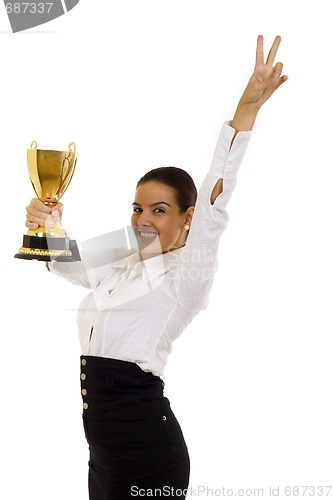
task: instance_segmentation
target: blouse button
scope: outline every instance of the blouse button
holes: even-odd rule
[[[81,375],[81,380],[85,380],[86,379],[86,375],[87,374],[83,373]]]
[[[86,411],[88,409],[88,405],[89,404],[85,403],[84,402],[83,407]]]
[[[167,418],[164,414],[163,417],[162,417],[165,422],[167,419]]]
[[[82,389],[81,393],[82,393],[83,396],[86,396],[87,394],[87,390],[86,389]]]
[[[82,366],[85,366],[87,363],[86,359],[82,359],[81,362]]]

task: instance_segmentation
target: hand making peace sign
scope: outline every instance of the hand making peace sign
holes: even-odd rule
[[[281,76],[283,69],[283,64],[280,62],[274,63],[281,40],[281,36],[276,36],[265,62],[264,57],[264,43],[263,36],[259,35],[257,39],[256,58],[255,67],[252,75],[243,93],[238,105],[232,124],[236,131],[245,130],[251,130],[258,112],[263,105],[271,96],[289,77],[285,75]]]

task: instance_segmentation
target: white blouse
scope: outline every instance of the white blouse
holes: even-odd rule
[[[51,271],[74,283],[92,289],[80,305],[77,318],[82,354],[119,359],[136,363],[144,370],[159,376],[163,374],[173,342],[201,309],[206,307],[216,268],[220,235],[227,225],[228,215],[225,208],[236,184],[236,178],[251,132],[238,132],[231,147],[235,131],[229,124],[225,122],[218,140],[211,166],[199,192],[190,231],[184,247],[141,261],[138,252],[128,249],[130,245],[125,243],[132,237],[126,231],[110,233],[90,240],[82,245],[81,262],[69,263],[53,262],[50,266]],[[218,196],[212,206],[210,199],[213,188],[219,178],[223,178],[223,193]],[[120,243],[119,248],[115,248],[115,242]]]

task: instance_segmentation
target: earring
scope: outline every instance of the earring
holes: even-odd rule
[[[189,225],[185,225],[184,229],[187,231],[189,231],[190,227]]]

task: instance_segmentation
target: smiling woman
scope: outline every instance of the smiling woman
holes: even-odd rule
[[[147,250],[145,254],[145,258],[157,251],[164,253],[184,246],[191,223],[197,198],[197,190],[192,178],[187,172],[182,169],[174,167],[161,167],[148,172],[138,181],[135,199],[136,200],[133,204],[134,210],[131,221],[132,226],[138,227],[142,226],[141,237],[143,232],[147,234],[147,228],[150,227],[150,233],[147,237],[151,236],[152,230],[159,235],[159,248],[157,248],[155,242],[155,249]],[[146,246],[143,239],[139,244]],[[141,199],[145,204],[140,203]]]
[[[200,310],[206,307],[216,268],[219,239],[229,220],[226,209],[236,183],[236,178],[258,111],[271,95],[288,78],[282,75],[282,63],[273,64],[281,37],[276,37],[265,63],[263,53],[263,37],[258,36],[255,69],[241,98],[232,121],[224,124],[216,148],[211,166],[198,194],[190,176],[184,170],[169,167],[152,170],[139,180],[135,195],[131,223],[137,242],[136,250],[124,248],[82,252],[82,261],[71,263],[51,262],[48,267],[52,272],[92,290],[79,306],[78,325],[82,352],[81,361],[81,383],[84,427],[90,451],[89,472],[90,500],[130,500],[134,487],[143,491],[160,489],[169,498],[171,489],[183,492],[178,498],[184,499],[189,482],[189,457],[182,431],[163,392],[164,383],[161,378],[174,342]],[[60,203],[52,209],[33,199],[27,209],[26,227],[33,229],[59,219],[63,208]]]

